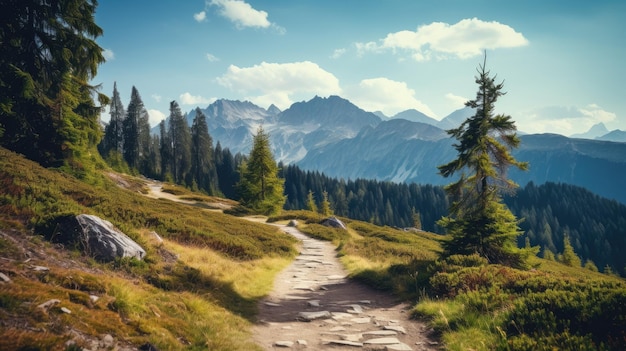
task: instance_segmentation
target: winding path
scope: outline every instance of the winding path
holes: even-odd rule
[[[338,259],[335,249],[331,243],[310,238],[294,227],[279,225],[280,229],[300,240],[300,253],[292,263],[276,277],[273,290],[267,297],[260,302],[258,320],[253,329],[253,340],[266,350],[282,349],[287,350],[402,350],[429,351],[438,349],[438,343],[428,337],[430,330],[424,323],[410,319],[409,306],[403,303],[399,303],[389,294],[374,290],[357,282],[346,279],[347,273]],[[149,196],[155,198],[165,198],[172,201],[191,203],[171,194],[163,192],[159,182],[148,182]]]
[[[282,230],[300,240],[300,253],[294,262],[279,274],[276,278],[273,291],[260,303],[258,321],[253,330],[254,340],[266,350],[286,349],[299,350],[352,350],[360,348],[366,350],[438,350],[436,342],[428,338],[428,328],[424,323],[410,319],[408,305],[397,302],[388,294],[377,291],[356,282],[346,279],[346,272],[337,257],[335,249],[331,243],[310,238],[293,227],[280,226]]]

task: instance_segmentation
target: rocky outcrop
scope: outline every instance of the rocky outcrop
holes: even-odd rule
[[[335,217],[331,217],[324,219],[320,224],[325,226],[342,229],[346,230],[347,228],[345,224],[342,221]]]
[[[85,252],[87,255],[99,260],[107,262],[120,258],[129,257],[141,260],[145,255],[145,250],[129,237],[114,226],[110,222],[93,215],[82,214],[77,216],[65,216],[57,219],[56,227],[51,237],[51,241],[73,246]]]

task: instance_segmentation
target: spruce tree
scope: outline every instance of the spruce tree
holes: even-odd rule
[[[143,102],[139,93],[134,85],[132,88],[130,101],[127,110],[126,117],[123,122],[124,149],[123,150],[124,159],[132,169],[139,171],[143,174],[143,158],[147,157],[150,141],[148,118],[148,113],[144,106]]]
[[[441,175],[447,177],[459,174],[458,180],[446,186],[446,191],[453,201],[449,209],[449,216],[443,218],[438,222],[451,236],[451,240],[444,242],[444,255],[463,254],[478,254],[486,258],[492,263],[500,263],[515,266],[525,266],[525,260],[532,250],[521,250],[516,247],[516,239],[521,233],[518,227],[518,221],[502,201],[502,193],[514,190],[518,185],[507,178],[507,170],[511,165],[521,170],[527,170],[527,163],[519,162],[512,156],[510,150],[519,146],[520,140],[516,133],[516,126],[509,115],[495,115],[495,104],[499,97],[504,96],[503,83],[495,84],[496,76],[491,77],[486,67],[486,54],[485,61],[477,69],[478,75],[475,80],[478,87],[476,99],[466,102],[466,106],[473,108],[476,113],[457,127],[446,132],[458,141],[454,146],[458,154],[456,159],[438,167]]]
[[[109,154],[113,152],[121,155],[123,151],[123,124],[125,117],[125,110],[121,100],[119,92],[118,93],[116,82],[114,82],[113,92],[109,108],[110,119],[105,128],[103,140],[102,140],[100,149],[101,153],[104,157],[109,157]]]
[[[191,141],[190,131],[185,117],[182,113],[177,101],[171,101],[170,105],[169,128],[169,139],[170,137],[172,155],[171,160],[171,170],[175,182],[182,184],[186,179],[191,167],[191,155],[190,151]]]
[[[166,128],[164,119],[159,124],[159,133],[160,139],[159,153],[160,159],[160,176],[162,180],[170,179],[172,176],[171,166],[172,150],[171,140],[168,132]]]
[[[195,182],[199,188],[211,195],[217,194],[219,188],[213,153],[212,139],[209,133],[205,115],[200,108],[196,108],[195,115],[191,129],[191,173]]]
[[[251,209],[256,212],[268,215],[280,212],[285,202],[284,189],[284,179],[278,177],[279,170],[271,151],[270,146],[269,134],[265,133],[262,127],[259,127],[256,134],[253,139],[253,146],[247,161],[241,164],[240,169],[240,180],[237,187],[240,195],[240,202],[246,207]]]

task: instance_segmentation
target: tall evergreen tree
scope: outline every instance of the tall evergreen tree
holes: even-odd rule
[[[161,165],[160,166],[160,175],[163,180],[167,179],[171,176],[172,172],[171,168],[172,148],[171,140],[168,132],[165,125],[165,121],[163,120],[159,123],[160,141],[160,145],[159,152]]]
[[[238,188],[240,196],[240,202],[245,206],[257,212],[264,214],[271,214],[280,212],[285,202],[284,189],[284,180],[278,177],[278,167],[270,148],[269,135],[260,126],[253,140],[253,146],[248,159],[248,162],[244,162],[240,167],[240,172],[241,178],[238,184]]]
[[[116,82],[114,82],[113,92],[109,108],[110,119],[109,122],[105,128],[103,140],[102,140],[100,149],[101,153],[104,157],[108,157],[109,153],[112,152],[118,153],[121,155],[123,151],[123,122],[125,118],[125,110],[121,100],[119,92],[118,93]]]
[[[182,113],[177,101],[172,101],[170,104],[169,129],[169,136],[171,144],[172,155],[171,160],[171,170],[175,182],[182,183],[186,180],[188,174],[191,167],[191,155],[190,151],[191,141],[190,131],[185,117]]]
[[[55,1],[3,0],[0,4],[0,81],[0,145],[23,154],[45,165],[68,165],[72,168],[82,168],[81,162],[90,156],[100,141],[101,133],[99,122],[100,108],[94,105],[93,95],[98,89],[88,83],[96,75],[98,65],[104,61],[103,50],[95,41],[102,33],[102,29],[96,25],[94,18],[97,0],[59,0]],[[99,104],[108,103],[108,97],[98,93]]]
[[[209,133],[206,117],[200,108],[196,108],[196,112],[191,129],[191,174],[198,187],[203,190],[212,195],[217,193],[219,187],[213,153],[212,139]]]
[[[143,173],[145,165],[143,161],[148,155],[150,140],[150,134],[147,110],[145,108],[139,92],[134,85],[132,88],[130,101],[127,109],[127,113],[123,123],[124,135],[124,148],[123,152],[124,158],[130,167]]]
[[[476,81],[478,88],[476,99],[467,102],[466,106],[476,109],[475,115],[469,118],[458,127],[447,132],[458,141],[454,146],[459,155],[456,159],[438,167],[441,175],[445,177],[450,177],[460,172],[458,180],[446,186],[446,190],[453,200],[449,210],[449,216],[443,218],[439,223],[451,234],[452,239],[444,243],[444,255],[477,253],[494,263],[500,263],[516,266],[525,266],[525,256],[530,255],[530,250],[517,250],[516,239],[521,233],[518,227],[518,220],[502,202],[501,194],[518,186],[507,178],[507,170],[511,165],[525,171],[528,164],[515,160],[509,150],[518,147],[520,140],[515,132],[517,128],[509,115],[494,115],[495,103],[503,94],[503,83],[496,84],[494,79],[486,69],[486,54],[485,61],[479,66]]]

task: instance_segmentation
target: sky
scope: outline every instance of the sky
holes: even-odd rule
[[[486,68],[503,83],[506,94],[496,102],[496,112],[512,116],[519,130],[529,133],[556,133],[568,135],[587,131],[594,124],[603,122],[609,130],[626,128],[626,0],[577,1],[546,0],[492,1],[473,0],[166,0],[101,0],[94,18],[105,34],[97,38],[107,60],[91,83],[101,85],[101,91],[111,97],[115,81],[124,105],[128,104],[132,85],[138,89],[153,126],[168,115],[170,102],[176,100],[184,111],[206,107],[217,99],[247,100],[267,109],[272,104],[285,111],[293,103],[337,94],[367,111],[380,111],[389,117],[412,108],[439,120],[463,106],[464,102],[476,96],[476,70],[486,57]],[[106,112],[101,116],[105,122],[109,118]]]

